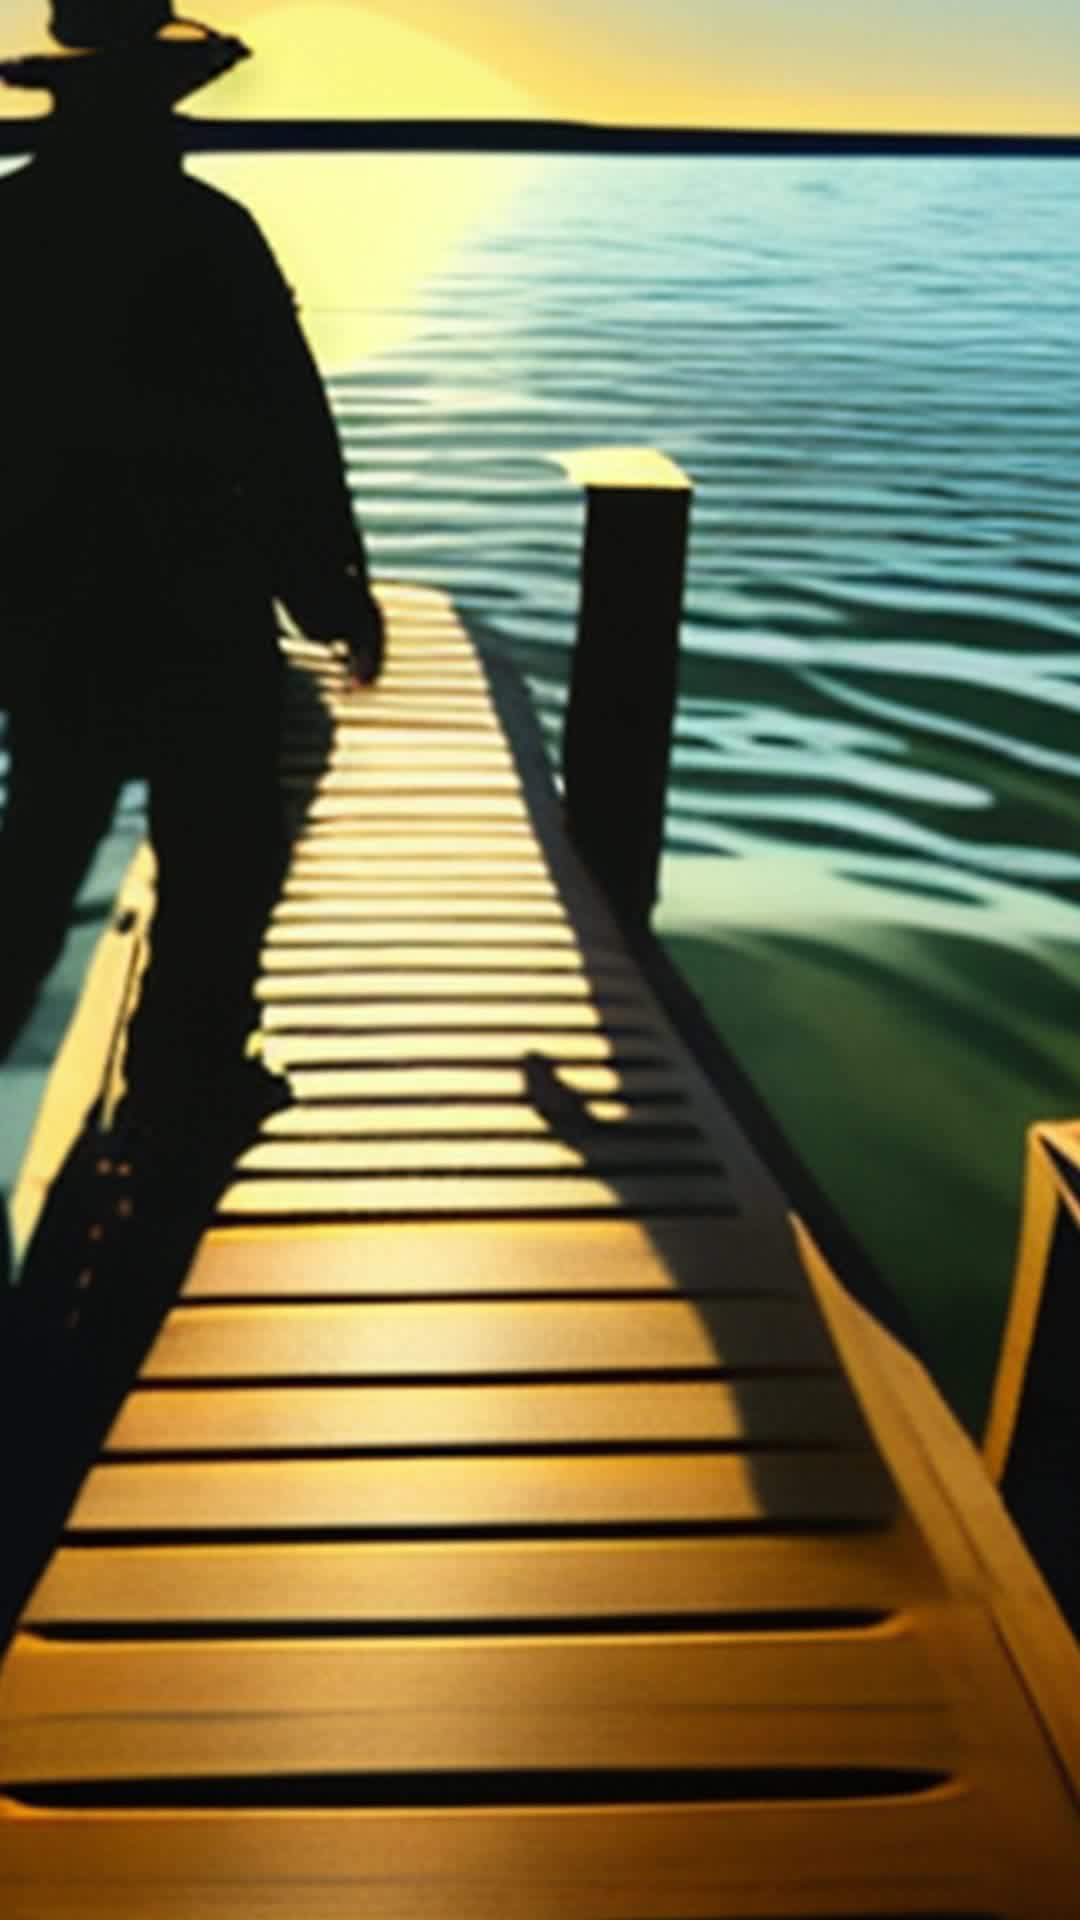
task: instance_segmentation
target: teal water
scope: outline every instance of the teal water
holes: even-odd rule
[[[921,1324],[945,1390],[972,1424],[984,1402],[1013,1255],[1026,1124],[1080,1112],[1080,739],[1080,404],[1077,162],[996,159],[441,159],[428,162],[442,194],[473,191],[480,169],[504,168],[498,210],[474,215],[456,246],[404,302],[401,339],[332,374],[330,387],[376,572],[442,585],[521,662],[555,751],[574,629],[582,506],[550,456],[580,445],[653,443],[684,466],[695,486],[660,931],[797,1147]],[[315,219],[331,178],[356,196],[357,230],[336,235],[344,263],[385,187],[386,161],[310,158],[290,164]],[[230,162],[228,186],[243,196],[261,161]],[[317,309],[338,297],[326,282],[300,298]]]

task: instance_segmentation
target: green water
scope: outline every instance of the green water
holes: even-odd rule
[[[952,1404],[974,1432],[982,1426],[1011,1275],[1022,1172],[1024,1130],[1032,1117],[1072,1117],[1080,1078],[1080,1038],[1073,1018],[1080,967],[1073,957],[1074,983],[1038,958],[987,953],[950,936],[861,941],[737,934],[722,943],[675,933],[666,944],[758,1089],[781,1118],[786,1135],[917,1322],[935,1375]]]

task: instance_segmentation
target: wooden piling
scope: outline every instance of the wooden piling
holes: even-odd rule
[[[587,499],[578,629],[564,733],[562,763],[564,816],[567,832],[618,916],[629,925],[646,925],[657,895],[675,696],[691,483],[671,459],[651,449],[610,447],[556,456],[572,479],[585,487]]]

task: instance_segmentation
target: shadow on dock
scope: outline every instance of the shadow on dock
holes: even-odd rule
[[[854,1529],[887,1525],[896,1513],[896,1501],[798,1262],[786,1210],[805,1218],[855,1298],[922,1359],[917,1330],[799,1160],[654,935],[612,912],[617,939],[638,978],[635,996],[626,999],[607,965],[610,954],[588,923],[595,918],[595,895],[568,840],[541,730],[521,675],[489,636],[480,657],[519,774],[532,825],[578,940],[600,1032],[609,1042],[624,1118],[600,1118],[559,1060],[556,1033],[549,1052],[529,1051],[520,1062],[526,1093],[554,1136],[582,1157],[582,1171],[611,1189],[614,1213],[636,1221],[667,1277],[665,1296],[691,1304],[712,1351],[703,1357],[699,1379],[720,1378],[735,1403],[730,1437],[701,1438],[689,1449],[741,1455],[758,1515],[749,1528],[768,1531]],[[648,1089],[658,1058],[657,1041],[640,1020],[643,981],[721,1106],[734,1150],[731,1165],[681,1097]],[[641,1175],[670,1176],[670,1199],[642,1201]],[[671,1379],[656,1370],[656,1394],[671,1392]]]
[[[121,1159],[94,1106],[54,1182],[22,1261],[17,1287],[6,1283],[0,1296],[0,1533],[5,1545],[0,1584],[0,1653],[10,1637],[22,1607],[57,1538],[82,1480],[97,1456],[115,1414],[175,1299],[238,1155],[255,1139],[261,1115],[239,1118],[219,1110],[211,1096],[199,1136],[165,1141],[138,1166]],[[309,752],[301,773],[289,783],[285,822],[290,841],[300,832],[332,748],[332,720],[314,677],[285,661],[282,705],[302,723]]]

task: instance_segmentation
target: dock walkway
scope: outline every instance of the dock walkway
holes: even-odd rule
[[[1072,1644],[967,1443],[906,1358],[843,1295],[752,1146],[635,969],[603,900],[561,838],[556,797],[505,667],[482,659],[444,595],[386,587],[390,669],[376,691],[350,694],[323,652],[295,643],[294,666],[318,696],[297,702],[284,775],[304,801],[291,869],[266,942],[261,990],[269,1058],[289,1071],[296,1098],[238,1158],[213,1220],[23,1615],[0,1679],[0,1907],[9,1920],[777,1920],[782,1916],[1072,1920],[1080,1909],[1080,1667]],[[328,752],[312,735],[313,712],[333,722]]]

